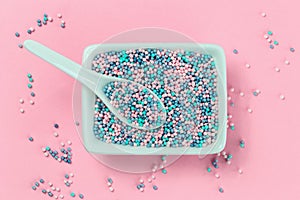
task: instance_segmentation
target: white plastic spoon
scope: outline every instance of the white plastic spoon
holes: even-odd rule
[[[135,82],[120,78],[102,75],[83,67],[62,55],[35,41],[31,40],[26,40],[24,43],[24,47],[29,51],[44,60],[51,64],[80,82],[85,86],[95,93],[102,101],[111,112],[119,119],[123,122],[132,127],[145,130],[149,130],[158,128],[163,125],[166,119],[166,110],[161,100],[157,96],[157,95],[147,88]],[[132,105],[124,105],[127,103],[125,101],[121,101],[123,105],[118,105],[118,107],[114,107],[111,102],[112,102],[104,93],[105,86],[113,82],[121,82],[123,86],[125,86],[128,91],[128,86],[132,86],[140,91],[147,92],[146,97],[149,102],[149,98],[156,104],[157,112],[151,113],[152,116],[147,116],[152,118],[152,123],[146,123],[146,125],[142,125],[131,119],[130,116],[123,114],[122,108],[127,108]],[[129,96],[133,93],[128,93]],[[150,102],[149,106],[153,105]],[[153,108],[147,110],[153,110]]]

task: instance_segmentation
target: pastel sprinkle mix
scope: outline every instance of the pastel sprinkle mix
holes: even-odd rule
[[[166,169],[162,169],[162,173],[165,174],[167,174],[167,170]]]
[[[79,194],[79,198],[82,199],[84,198],[84,195],[83,194]]]
[[[20,35],[17,31],[15,34],[16,37],[20,37]]]
[[[153,185],[153,190],[158,190],[158,187],[155,185]]]
[[[238,54],[238,50],[236,49],[234,49],[233,52],[234,54]]]
[[[272,31],[268,31],[267,34],[269,35],[273,35],[273,32]]]
[[[292,46],[290,49],[290,52],[295,52],[295,50]]]
[[[91,69],[99,73],[109,75],[134,81],[150,89],[162,100],[167,111],[167,117],[165,125],[157,130],[145,131],[133,129],[123,123],[111,113],[98,97],[95,102],[94,123],[94,133],[96,138],[104,142],[121,145],[138,146],[145,146],[149,148],[168,147],[177,147],[188,146],[198,148],[209,145],[215,142],[218,127],[217,116],[217,111],[218,99],[216,91],[216,80],[217,76],[216,65],[211,55],[201,54],[194,52],[188,52],[180,49],[176,50],[148,48],[150,49],[132,49],[121,51],[114,51],[106,52],[96,55],[92,62]],[[187,135],[190,129],[192,122],[196,129],[201,129],[208,133],[205,135],[201,132],[192,133]],[[140,119],[136,123],[145,124],[146,120]],[[144,74],[142,79],[132,74]],[[170,62],[174,62],[174,68],[167,64]],[[186,66],[186,70],[182,71],[180,66]],[[152,62],[156,62],[160,67],[156,67]],[[106,92],[114,90],[107,88]],[[198,115],[192,115],[195,111]],[[137,108],[133,106],[132,111]],[[112,59],[112,63],[107,61]],[[159,137],[154,137],[154,135],[159,135]],[[187,78],[193,76],[193,79]],[[138,94],[136,98],[140,98]],[[199,75],[195,76],[196,72]],[[133,114],[138,114],[137,111]],[[185,99],[184,101],[179,99]]]

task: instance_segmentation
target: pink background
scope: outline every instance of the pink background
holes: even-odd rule
[[[34,192],[31,188],[34,181],[42,177],[62,188],[67,200],[71,198],[67,192],[82,192],[86,199],[159,199],[165,198],[180,199],[238,199],[251,200],[255,198],[266,199],[300,199],[300,187],[299,154],[300,136],[298,128],[300,111],[299,102],[299,82],[300,68],[299,51],[300,47],[299,4],[297,0],[282,1],[266,0],[256,0],[250,1],[230,0],[207,1],[201,0],[144,0],[118,1],[114,0],[74,1],[61,0],[43,1],[25,0],[27,1],[12,0],[1,3],[0,11],[0,48],[1,68],[0,79],[1,83],[0,118],[1,132],[0,199],[49,199],[40,192]],[[236,131],[228,131],[228,140],[226,151],[233,154],[232,164],[228,166],[222,160],[219,171],[221,179],[215,179],[214,173],[205,172],[210,163],[211,156],[201,160],[194,156],[185,156],[168,168],[168,174],[157,173],[155,183],[160,188],[156,192],[147,183],[144,193],[139,192],[136,187],[139,177],[148,178],[150,174],[135,175],[118,172],[99,164],[85,151],[78,138],[72,120],[72,91],[74,80],[39,59],[35,58],[23,49],[19,49],[17,45],[28,38],[36,39],[68,56],[79,63],[85,46],[101,42],[114,34],[130,29],[145,26],[155,26],[177,30],[193,38],[199,42],[220,44],[226,51],[228,70],[228,87],[235,87],[235,92],[231,94],[235,107],[229,107],[229,113],[233,115],[232,121],[236,124]],[[74,156],[72,165],[57,162],[50,158],[44,158],[40,148],[48,144],[57,148],[60,142],[71,139]],[[36,26],[36,19],[42,17],[44,12],[55,18],[54,23],[41,28],[28,37],[26,30],[31,26]],[[35,82],[33,90],[36,94],[34,106],[29,105],[30,93],[27,84],[28,80],[26,76],[28,72],[32,73]],[[272,51],[262,36],[270,29],[274,32],[273,38],[278,40],[280,44]],[[75,172],[74,183],[70,189],[63,185],[64,173]],[[111,194],[106,185],[107,176],[113,177],[115,192]],[[61,13],[66,23],[66,30],[60,29],[56,13]],[[60,124],[58,139],[53,136],[55,122]],[[242,137],[246,142],[246,149],[239,148],[238,143]],[[256,88],[263,92],[255,98],[251,93]],[[13,36],[17,30],[21,33],[20,39]],[[226,191],[222,194],[217,191],[220,185]],[[231,53],[234,48],[240,50],[238,55]],[[281,69],[280,74],[274,71],[275,65]],[[280,100],[279,94],[285,94],[286,100]],[[25,115],[18,112],[21,107],[25,108]],[[31,143],[27,140],[30,135],[36,140]],[[245,92],[245,98],[238,95],[239,91]],[[289,51],[289,47],[295,47],[295,54]],[[24,98],[25,104],[19,104],[19,98]],[[252,115],[247,112],[248,106],[253,109]],[[260,12],[267,12],[267,17],[263,18]],[[285,58],[290,61],[290,65],[284,65]],[[237,168],[243,169],[244,173],[239,175]],[[245,67],[246,63],[251,65],[250,70]]]

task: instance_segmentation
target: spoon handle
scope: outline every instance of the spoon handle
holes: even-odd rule
[[[29,51],[47,62],[51,64],[60,70],[64,72],[80,82],[87,87],[93,91],[96,89],[97,83],[99,79],[99,75],[92,71],[82,67],[82,66],[66,57],[33,40],[26,40],[24,43],[24,47]]]

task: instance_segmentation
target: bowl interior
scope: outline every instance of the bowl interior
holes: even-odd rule
[[[220,46],[211,44],[199,44],[199,46],[191,43],[130,43],[126,44],[111,44],[91,45],[85,49],[83,57],[83,67],[91,68],[92,59],[98,54],[102,52],[126,50],[136,48],[164,48],[172,50],[180,49],[213,55],[217,68],[217,91],[219,100],[218,103],[218,117],[219,127],[216,141],[212,144],[202,148],[188,147],[162,147],[158,148],[136,147],[113,144],[109,144],[101,141],[96,138],[93,132],[94,116],[95,94],[87,88],[83,86],[81,88],[81,104],[82,106],[81,115],[82,120],[81,125],[82,125],[81,136],[84,145],[88,152],[98,154],[130,155],[179,155],[183,154],[194,155],[201,155],[218,153],[224,149],[226,141],[227,102],[226,81],[226,64],[224,51]]]

